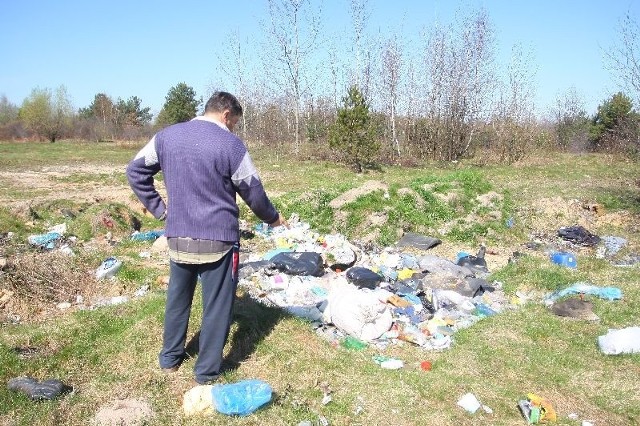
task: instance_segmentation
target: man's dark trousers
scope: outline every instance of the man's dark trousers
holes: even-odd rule
[[[159,356],[160,368],[170,368],[180,365],[185,356],[185,347],[187,330],[193,297],[199,275],[201,280],[202,290],[203,316],[200,331],[198,357],[194,368],[196,381],[202,383],[216,379],[219,375],[222,362],[223,349],[229,333],[232,317],[233,304],[237,285],[237,264],[233,261],[238,252],[232,249],[217,262],[202,264],[187,264],[170,261],[170,279],[166,303],[162,350]]]

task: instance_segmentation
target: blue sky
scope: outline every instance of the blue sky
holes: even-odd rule
[[[213,87],[226,88],[226,77],[220,73],[217,63],[228,47],[228,36],[237,30],[243,39],[254,41],[262,36],[259,22],[266,18],[266,0],[152,1],[39,1],[6,1],[0,8],[0,59],[0,93],[19,106],[35,87],[54,89],[64,84],[76,108],[88,106],[96,93],[104,92],[115,99],[136,96],[155,113],[161,108],[168,90],[180,82],[188,83],[199,95],[207,96]],[[514,43],[519,43],[533,53],[538,111],[544,111],[560,93],[574,86],[583,99],[588,113],[593,113],[600,102],[620,89],[603,65],[603,51],[615,43],[619,22],[628,11],[636,21],[640,20],[640,0],[579,1],[575,0],[496,0],[490,1],[368,0],[369,15],[366,31],[370,34],[401,34],[408,45],[436,20],[448,24],[457,9],[484,7],[494,27],[497,41],[497,60],[505,63]],[[322,18],[326,34],[332,37],[350,32],[349,0],[324,0]]]

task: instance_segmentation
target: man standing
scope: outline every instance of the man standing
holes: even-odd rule
[[[195,287],[199,275],[202,283],[203,315],[199,339],[199,354],[194,369],[196,382],[203,384],[215,380],[221,372],[223,349],[229,333],[237,282],[239,239],[239,209],[235,199],[237,192],[259,219],[273,226],[286,225],[286,221],[276,210],[266,194],[258,174],[243,142],[232,132],[242,114],[242,107],[234,96],[225,92],[215,92],[206,104],[204,115],[187,122],[170,126],[156,133],[128,165],[126,173],[131,187],[146,209],[157,218],[166,221],[165,234],[168,240],[170,261],[170,278],[166,303],[162,350],[159,355],[159,366],[166,372],[176,371],[185,357],[185,341]],[[168,204],[163,200],[154,185],[154,176],[162,170],[167,193]]]

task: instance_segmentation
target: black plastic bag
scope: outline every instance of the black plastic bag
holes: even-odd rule
[[[403,236],[397,244],[397,247],[412,247],[423,250],[427,250],[441,244],[441,240],[436,238],[422,235],[410,232],[406,233]]]
[[[570,242],[584,246],[591,247],[597,245],[600,241],[600,237],[593,234],[583,227],[581,226],[572,226],[570,227],[563,227],[558,230],[558,236]]]
[[[367,268],[363,267],[354,267],[347,270],[346,276],[348,281],[360,288],[365,287],[363,288],[375,289],[379,283],[383,280],[382,276]]]
[[[323,259],[319,253],[311,252],[282,252],[275,255],[271,260],[272,266],[280,271],[290,275],[306,275],[319,277],[325,274]]]

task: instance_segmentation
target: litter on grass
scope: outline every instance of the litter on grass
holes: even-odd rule
[[[607,334],[598,337],[598,342],[600,349],[604,354],[612,355],[636,353],[640,353],[640,327],[629,327],[622,329],[609,329]]]
[[[290,219],[290,227],[269,228],[260,224],[253,229],[254,234],[273,244],[265,253],[251,253],[241,262],[239,272],[240,285],[255,299],[269,305],[281,307],[292,314],[312,321],[318,334],[335,346],[346,338],[355,339],[365,345],[373,344],[380,349],[404,341],[430,350],[447,348],[451,345],[455,332],[480,320],[518,306],[506,298],[499,282],[489,283],[486,279],[489,272],[484,257],[486,249],[482,246],[476,255],[464,254],[453,260],[425,253],[425,250],[441,243],[435,238],[413,234],[403,237],[397,245],[381,249],[364,249],[350,242],[341,234],[320,235],[293,215]],[[359,345],[347,340],[343,346],[356,350]]]

